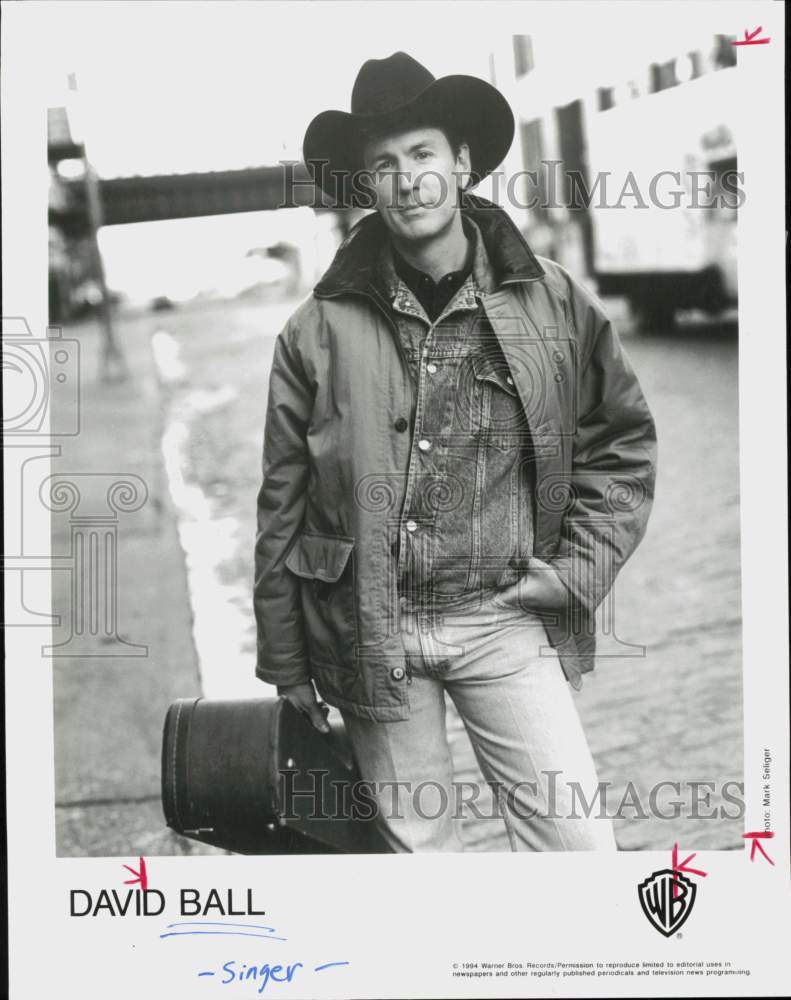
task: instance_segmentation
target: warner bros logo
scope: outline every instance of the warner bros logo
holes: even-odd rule
[[[677,932],[688,918],[695,902],[697,887],[690,879],[670,869],[663,869],[653,873],[638,886],[638,895],[643,912],[656,929],[668,937]],[[677,888],[674,895],[674,883]]]

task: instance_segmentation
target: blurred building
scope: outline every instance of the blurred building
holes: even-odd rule
[[[735,139],[730,115],[739,98],[735,84],[736,48],[723,35],[683,36],[675,24],[669,33],[624,40],[604,25],[595,39],[552,32],[507,36],[490,57],[492,82],[506,95],[517,118],[517,136],[493,195],[505,206],[537,251],[560,261],[606,294],[625,295],[642,315],[662,321],[676,307],[696,307],[715,311],[736,299],[736,208],[739,201]]]

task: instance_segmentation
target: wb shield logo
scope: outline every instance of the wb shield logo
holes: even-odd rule
[[[669,869],[665,869],[655,872],[638,886],[638,893],[641,906],[646,916],[656,929],[668,938],[678,931],[691,913],[695,900],[697,887],[693,882],[684,876]],[[677,888],[674,895],[674,882]]]

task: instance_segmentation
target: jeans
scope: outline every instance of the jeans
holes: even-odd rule
[[[494,790],[513,851],[617,850],[610,818],[598,815],[600,803],[594,762],[559,658],[550,644],[540,617],[489,596],[450,611],[401,610],[400,629],[409,665],[410,719],[392,722],[371,721],[341,711],[363,781],[371,783],[379,810],[378,821],[382,833],[396,852],[461,851],[460,816],[445,725],[445,691],[450,695],[465,726],[484,777]]]

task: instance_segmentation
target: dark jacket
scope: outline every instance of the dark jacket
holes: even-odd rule
[[[409,716],[409,693],[400,634],[395,561],[388,542],[387,520],[398,516],[397,501],[409,458],[410,437],[398,429],[410,412],[411,382],[389,306],[373,279],[380,244],[388,235],[378,214],[363,218],[337,252],[332,265],[277,338],[269,384],[255,558],[254,604],[258,630],[258,677],[283,686],[312,678],[325,701],[374,720],[399,720]],[[569,591],[569,599],[546,628],[570,682],[578,688],[581,674],[594,668],[595,610],[644,534],[653,499],[656,459],[656,428],[634,372],[600,303],[555,263],[535,256],[505,212],[478,197],[469,197],[465,210],[478,225],[498,281],[496,290],[480,298],[519,391],[533,441],[537,485],[534,554],[555,568]]]

